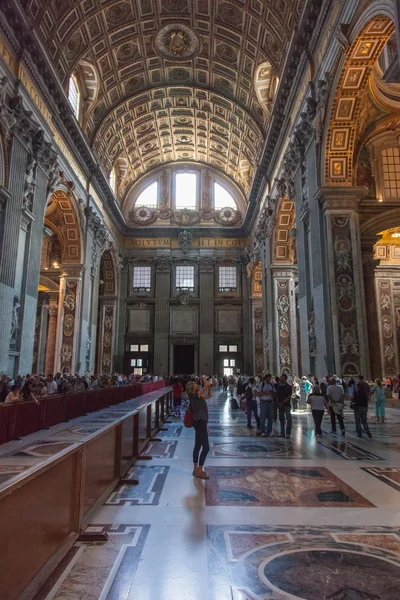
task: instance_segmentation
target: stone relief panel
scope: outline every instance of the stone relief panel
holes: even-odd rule
[[[291,324],[290,319],[289,280],[277,280],[277,293],[276,306],[278,326],[279,354],[280,373],[290,373],[292,368],[291,359],[291,335],[290,330]]]
[[[262,307],[254,306],[253,319],[254,353],[254,374],[259,374],[263,373],[264,369],[264,355],[263,332],[263,320]]]
[[[102,338],[102,352],[101,369],[101,373],[106,374],[110,374],[112,365],[112,345],[113,335],[114,313],[114,306],[104,306],[104,314]]]
[[[185,334],[193,335],[197,334],[198,328],[198,312],[197,307],[178,306],[180,307],[171,307],[170,318],[170,326],[171,334]]]
[[[151,309],[144,307],[137,308],[129,308],[129,332],[147,333],[151,331]]]
[[[75,328],[75,323],[77,296],[77,280],[66,280],[65,294],[63,304],[64,315],[63,317],[62,338],[60,362],[62,371],[65,370],[72,372],[73,368],[73,348]]]
[[[379,320],[379,326],[381,338],[382,364],[383,371],[382,375],[396,376],[397,372],[396,364],[397,360],[396,344],[397,332],[393,322],[393,309],[392,300],[391,281],[388,279],[377,279],[377,300]]]
[[[217,308],[216,313],[216,319],[217,333],[240,333],[240,309],[230,308]]]
[[[332,219],[332,237],[334,253],[334,274],[336,285],[336,297],[339,333],[340,358],[341,374],[350,375],[360,373],[359,334],[357,324],[356,290],[354,280],[354,270],[351,241],[350,219],[349,215],[334,215]]]

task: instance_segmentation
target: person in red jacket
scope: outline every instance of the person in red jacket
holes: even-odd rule
[[[173,400],[175,416],[181,417],[180,412],[182,401],[182,397],[183,387],[178,378],[177,377],[174,379],[173,388]]]

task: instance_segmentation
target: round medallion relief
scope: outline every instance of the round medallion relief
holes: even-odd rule
[[[276,555],[263,562],[259,569],[263,582],[284,598],[303,600],[357,600],[369,600],[373,598],[377,600],[396,600],[398,596],[398,583],[400,575],[400,566],[397,561],[378,555],[372,556],[366,553],[349,550],[328,548],[305,549]]]
[[[155,39],[155,48],[158,53],[166,58],[178,60],[186,60],[190,59],[198,52],[199,46],[199,40],[194,31],[185,25],[181,24],[168,24],[159,31]]]

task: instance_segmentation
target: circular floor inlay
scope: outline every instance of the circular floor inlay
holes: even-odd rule
[[[307,600],[399,600],[400,565],[395,565],[395,559],[387,560],[379,556],[374,556],[350,551],[315,549],[282,554],[263,563],[261,576],[266,584],[270,583],[277,591],[283,592],[285,597]]]

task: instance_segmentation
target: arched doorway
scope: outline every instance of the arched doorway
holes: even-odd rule
[[[58,190],[50,196],[45,213],[41,254],[40,279],[35,333],[33,370],[47,374],[62,371],[75,372],[78,352],[79,316],[79,303],[82,280],[81,279],[81,231],[76,212],[70,196],[64,190]]]

